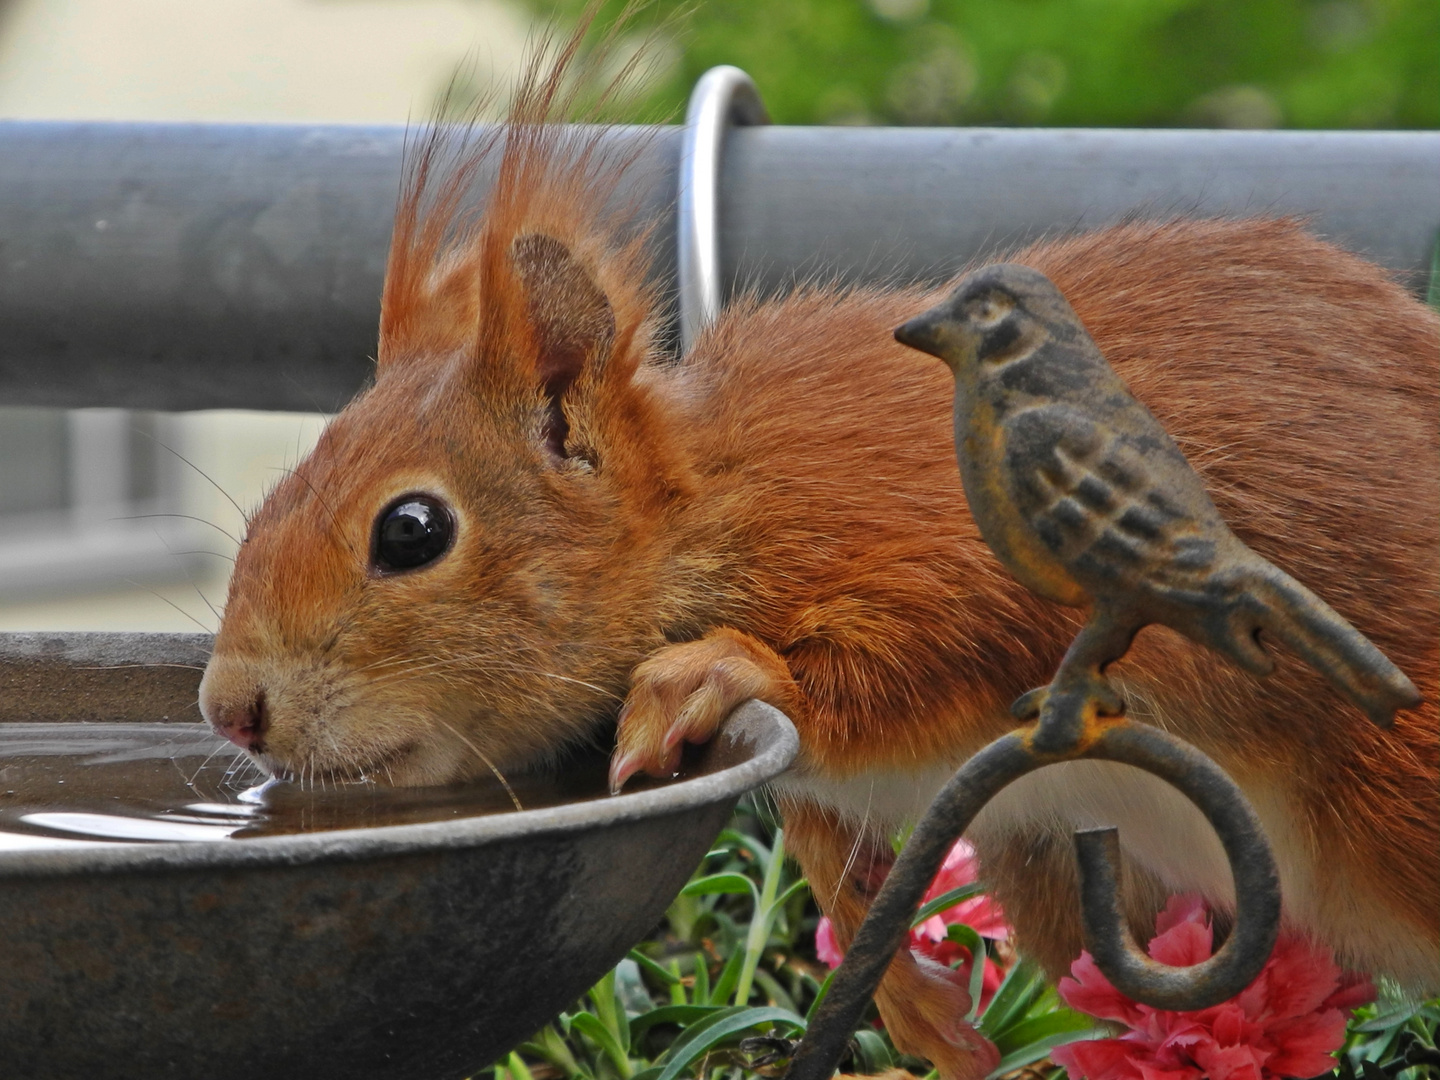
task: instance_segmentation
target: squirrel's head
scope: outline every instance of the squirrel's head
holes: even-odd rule
[[[488,146],[456,147],[471,134],[438,130],[418,147],[401,200],[384,291],[376,381],[329,424],[312,454],[279,484],[250,521],[201,691],[201,710],[215,728],[282,774],[373,777],[398,784],[434,783],[534,762],[593,734],[597,721],[614,712],[630,666],[653,644],[642,628],[656,548],[656,521],[687,484],[644,383],[656,322],[646,280],[645,235],[607,218],[604,207],[627,163],[606,160],[601,134],[545,124],[523,111]],[[471,180],[490,148],[501,148],[498,173],[482,212],[467,221],[460,212]],[[553,98],[531,86],[516,97],[523,109],[552,108]]]

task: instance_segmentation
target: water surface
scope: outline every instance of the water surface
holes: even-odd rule
[[[447,787],[394,789],[372,782],[302,784],[270,780],[235,746],[217,737],[203,724],[50,724],[0,723],[0,851],[102,844],[235,840],[261,836],[448,820],[515,810],[511,795],[493,776]],[[570,763],[559,775],[509,776],[509,785],[525,810],[605,796],[606,760],[603,755],[593,754]]]

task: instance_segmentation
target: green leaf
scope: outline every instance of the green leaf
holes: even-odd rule
[[[796,895],[808,889],[809,884],[807,879],[800,878],[787,887],[775,900],[774,905],[777,909],[782,908]]]
[[[1402,1026],[1410,1021],[1416,1012],[1415,1006],[1404,1006],[1389,1011],[1363,1023],[1353,1025],[1351,1030],[1355,1032],[1368,1033],[1378,1033]]]
[[[715,925],[713,932],[709,935],[720,956],[727,957],[733,952],[741,947],[748,933],[749,915],[744,916],[744,922],[738,921],[728,912],[718,908],[708,913]]]
[[[682,982],[680,976],[672,972],[637,949],[631,949],[627,954],[628,958],[632,960],[642,969],[668,986]]]
[[[711,992],[710,1000],[711,1004],[722,1004],[730,997],[739,978],[745,958],[744,950],[737,950],[731,954]],[[743,1005],[743,1002],[735,1002],[736,1005]]]
[[[633,1068],[626,1052],[617,1040],[616,1036],[599,1018],[587,1012],[582,1012],[572,1017],[572,1028],[578,1031],[595,1042],[611,1061],[624,1080],[629,1080],[633,1073]]]
[[[630,1025],[633,1044],[637,1044],[643,1036],[650,1028],[663,1024],[673,1024],[686,1027],[725,1008],[717,1005],[672,1005],[660,1007],[632,1019]]]
[[[681,941],[690,942],[696,940],[696,928],[699,921],[705,914],[704,905],[700,897],[687,896],[681,893],[676,896],[667,909],[666,918],[675,937]]]
[[[987,1080],[993,1080],[1007,1073],[1044,1058],[1055,1048],[1072,1042],[1089,1039],[1106,1037],[1109,1033],[1102,1028],[1088,1028],[1084,1030],[1057,1033],[1047,1038],[1034,1041],[1023,1047],[1003,1056],[995,1069],[988,1075]]]
[[[770,861],[770,849],[755,837],[732,828],[723,830],[717,840],[717,845],[728,844],[748,852],[759,866],[765,866]]]
[[[812,1021],[816,1013],[827,996],[836,971],[832,969],[827,975],[819,987],[814,1000],[806,1014],[806,1020],[807,1024]]]
[[[974,929],[963,924],[951,924],[947,930],[947,938],[967,948],[971,955],[971,972],[967,989],[971,999],[971,1007],[966,1019],[973,1020],[978,1012],[983,985],[986,953],[983,940]]]
[[[536,1045],[542,1058],[560,1069],[569,1078],[579,1077],[590,1080],[590,1072],[576,1060],[559,1032],[553,1024],[547,1024],[536,1036]],[[568,1018],[562,1014],[561,1021],[563,1026],[567,1026]]]
[[[691,880],[681,891],[681,895],[691,896],[721,894],[749,895],[758,904],[759,893],[751,879],[738,873],[721,873]]]
[[[924,904],[917,912],[911,924],[912,928],[918,926],[934,915],[982,893],[984,888],[978,883],[972,883],[948,891],[940,896]]]
[[[1060,1035],[1090,1032],[1097,1029],[1094,1018],[1063,1008],[1054,1012],[1028,1019],[1014,1026],[995,1042],[1003,1055],[1021,1050],[1030,1045],[1035,1045]]]
[[[711,999],[708,958],[702,951],[695,955],[695,970],[692,1000],[696,1005],[710,1005]]]
[[[667,970],[674,980],[670,987],[671,1005],[686,1005],[690,1003],[685,985],[681,976],[678,958],[672,958]]]
[[[994,1041],[1015,1024],[1024,1019],[1032,1005],[1043,993],[1047,985],[1042,971],[1034,962],[1022,959],[1011,968],[976,1027],[982,1034]]]
[[[509,1054],[503,1069],[508,1073],[510,1080],[533,1080],[533,1075],[519,1054],[513,1052]]]
[[[892,836],[890,841],[893,852],[898,857],[915,829],[913,823],[904,826]]]
[[[619,1008],[618,1017],[622,1023],[627,1016],[647,1012],[655,1007],[655,1003],[648,988],[641,977],[639,964],[632,958],[628,956],[618,962],[614,969],[615,981],[615,998]]]
[[[623,1056],[628,1058],[629,1032],[628,1022],[617,988],[617,969],[613,969],[604,975],[592,989],[589,995],[594,1005],[594,1017],[607,1030]]]
[[[724,1041],[762,1024],[783,1024],[800,1031],[804,1031],[805,1021],[790,1011],[773,1007],[746,1007],[730,1006],[687,1028],[666,1053],[666,1065],[654,1080],[675,1080],[686,1068]]]
[[[782,831],[776,831],[771,858],[765,870],[762,888],[756,901],[751,923],[746,935],[743,960],[735,990],[735,1004],[742,1005],[748,1003],[755,973],[762,957],[775,918],[781,907],[777,902],[779,882],[784,866],[784,840]]]
[[[893,1060],[883,1038],[873,1029],[863,1028],[854,1032],[852,1037],[858,1052],[855,1073],[865,1075],[875,1075],[893,1067]]]
[[[789,991],[769,972],[763,968],[758,968],[754,973],[755,981],[761,988],[771,1004],[794,1011],[798,1013],[798,1006]]]

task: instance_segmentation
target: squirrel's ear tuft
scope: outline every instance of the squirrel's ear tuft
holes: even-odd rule
[[[551,405],[544,436],[551,450],[562,457],[568,429],[561,401],[571,384],[588,368],[597,372],[610,357],[616,335],[616,321],[610,302],[595,280],[559,239],[540,233],[526,233],[515,238],[510,249],[511,259],[525,296],[526,316],[537,348],[536,369]]]

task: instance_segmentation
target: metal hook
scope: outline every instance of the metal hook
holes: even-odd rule
[[[1081,742],[1061,756],[1034,747],[1035,728],[1020,729],[1000,738],[971,758],[944,787],[915,829],[876,898],[793,1057],[786,1080],[829,1080],[882,975],[905,942],[912,917],[956,837],[962,835],[983,806],[1011,782],[1037,769],[1066,760],[1109,760],[1142,768],[1176,787],[1203,812],[1221,840],[1229,861],[1237,898],[1237,925],[1216,956],[1194,967],[1177,969],[1156,963],[1140,950],[1123,922],[1119,901],[1118,839],[1113,829],[1092,830],[1075,836],[1082,870],[1082,899],[1086,946],[1110,982],[1131,999],[1160,1008],[1187,1010],[1204,1008],[1235,996],[1256,977],[1271,953],[1278,931],[1280,904],[1278,874],[1258,819],[1237,786],[1206,754],[1161,730],[1124,720],[1091,724]]]
[[[677,252],[680,320],[682,352],[688,352],[699,333],[719,315],[721,299],[718,223],[720,157],[725,134],[731,124],[748,126],[769,124],[769,116],[749,75],[735,66],[718,66],[707,71],[698,81],[689,100],[680,158]]]
[[[1223,844],[1230,867],[1236,896],[1236,925],[1222,947],[1211,958],[1188,968],[1172,968],[1152,960],[1133,940],[1119,910],[1119,840],[1115,828],[1080,831],[1074,836],[1081,873],[1081,893],[1085,943],[1103,974],[1123,995],[1153,1007],[1181,1011],[1205,1008],[1238,995],[1259,973],[1275,946],[1281,911],[1278,871],[1257,817],[1236,784],[1210,758],[1183,741],[1147,725],[1121,721],[1107,727],[1079,757],[1120,762],[1144,769],[1175,787],[1202,810]]]

